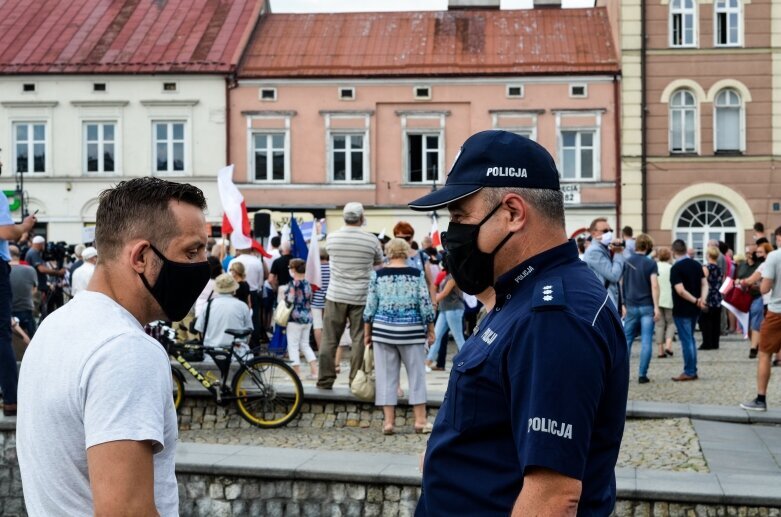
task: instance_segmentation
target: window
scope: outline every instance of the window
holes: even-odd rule
[[[696,127],[697,111],[694,94],[688,90],[677,90],[672,96],[670,102],[670,110],[669,125],[670,151],[674,153],[692,153],[696,152]]]
[[[339,87],[339,98],[342,100],[355,100],[355,88],[351,87]]]
[[[29,173],[42,173],[46,171],[46,154],[47,150],[46,133],[46,123],[15,123],[13,128],[14,140],[14,148],[16,164],[16,172]]]
[[[742,129],[743,123],[742,104],[740,96],[735,90],[729,89],[725,89],[718,93],[715,100],[715,152],[739,152],[743,150],[743,143]]]
[[[696,46],[696,29],[695,25],[696,21],[696,11],[695,0],[670,0],[670,45],[674,47],[691,47]]]
[[[592,130],[561,130],[561,161],[562,179],[575,180],[592,180],[596,179],[596,169],[597,171],[596,158],[595,139],[596,133]]]
[[[715,26],[714,33],[716,46],[737,46],[741,44],[741,11],[740,0],[716,0],[715,7]]]
[[[276,101],[277,97],[277,93],[275,88],[260,88],[260,100],[265,101]]]
[[[255,181],[268,182],[284,182],[286,179],[286,135],[283,133],[253,133],[253,162],[254,177]]]
[[[584,84],[574,84],[570,85],[569,92],[569,96],[575,98],[582,98],[587,97],[587,86]]]
[[[431,99],[431,88],[428,86],[417,86],[413,88],[414,98],[418,100],[427,100]]]
[[[364,149],[365,137],[363,134],[331,134],[331,163],[332,177],[334,182],[362,182],[366,180],[364,173],[365,169],[365,158],[366,154]]]
[[[415,134],[410,133],[406,135],[407,141],[407,180],[411,183],[428,183],[437,181],[439,178],[440,162],[440,134],[422,133]]]
[[[107,91],[107,87],[106,83],[93,83],[93,91],[96,92],[105,92]]]
[[[739,228],[735,218],[731,210],[720,202],[711,200],[699,200],[693,202],[683,209],[678,219],[675,230],[675,238],[684,240],[687,246],[696,249],[696,259],[702,260],[704,256],[704,251],[708,241],[712,239],[726,242],[731,249],[736,249],[738,232],[743,232]]]
[[[116,138],[116,124],[112,122],[89,122],[84,125],[85,157],[85,171],[88,173],[112,173],[116,172],[115,166]]]
[[[25,92],[35,92],[36,90],[36,85],[33,83],[24,83],[22,86],[22,91]]]
[[[506,96],[509,98],[521,98],[524,94],[523,85],[507,85]]]
[[[177,90],[177,83],[175,82],[164,82],[163,85],[163,91],[166,92],[176,92]]]
[[[159,173],[166,173],[170,174],[181,173],[185,171],[185,122],[156,122],[153,124],[154,144],[154,170]]]

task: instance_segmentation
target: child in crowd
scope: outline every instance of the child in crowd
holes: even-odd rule
[[[246,281],[246,270],[244,264],[235,260],[229,267],[229,272],[239,285],[239,287],[234,296],[238,299],[247,304],[252,309],[249,285]]]

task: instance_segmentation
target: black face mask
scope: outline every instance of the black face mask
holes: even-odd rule
[[[509,233],[491,253],[485,253],[478,249],[477,242],[480,228],[501,206],[501,202],[492,210],[477,224],[450,223],[447,232],[442,232],[442,242],[447,252],[447,268],[459,288],[468,294],[474,295],[482,292],[494,284],[494,258],[496,254],[508,240],[512,237],[513,233]]]
[[[162,266],[154,286],[151,286],[143,274],[139,274],[143,283],[158,303],[170,321],[180,321],[185,317],[210,279],[210,268],[207,261],[195,263],[182,263],[169,260],[155,247],[150,245],[152,250],[163,262]]]
[[[764,262],[765,258],[766,257],[760,257],[755,253],[753,253],[752,257],[754,262],[756,263],[760,263]]]

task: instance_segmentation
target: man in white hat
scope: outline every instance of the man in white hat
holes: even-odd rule
[[[98,255],[97,249],[91,246],[84,249],[81,255],[84,264],[75,271],[71,280],[71,293],[73,297],[79,292],[87,289],[88,284],[94,273]]]
[[[196,320],[195,329],[204,335],[204,345],[212,347],[219,346],[229,346],[234,338],[224,332],[228,329],[252,329],[252,322],[251,313],[246,303],[233,296],[239,285],[230,273],[223,273],[215,279],[214,297],[208,302],[201,317]]]

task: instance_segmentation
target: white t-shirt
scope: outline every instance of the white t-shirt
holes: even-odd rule
[[[95,265],[89,262],[84,262],[80,267],[76,269],[71,280],[71,293],[74,297],[78,292],[85,291],[95,271]]]
[[[263,285],[264,275],[263,264],[259,258],[250,254],[242,254],[230,261],[228,271],[231,263],[238,262],[244,264],[245,270],[246,280],[251,291],[258,291]]]
[[[770,293],[768,293],[769,299],[765,300],[763,296],[763,302],[768,305],[768,310],[774,313],[781,313],[781,250],[776,250],[768,254],[767,258],[760,266],[762,278],[767,278],[773,280],[773,287]]]
[[[92,516],[93,512],[86,451],[91,446],[118,440],[154,441],[154,496],[158,512],[165,517],[178,515],[178,489],[175,474],[175,451],[178,429],[172,394],[171,370],[168,355],[159,343],[145,333],[137,320],[126,310],[107,296],[93,291],[84,291],[44,320],[25,353],[19,380],[17,431],[17,451],[27,512],[31,516]]]

